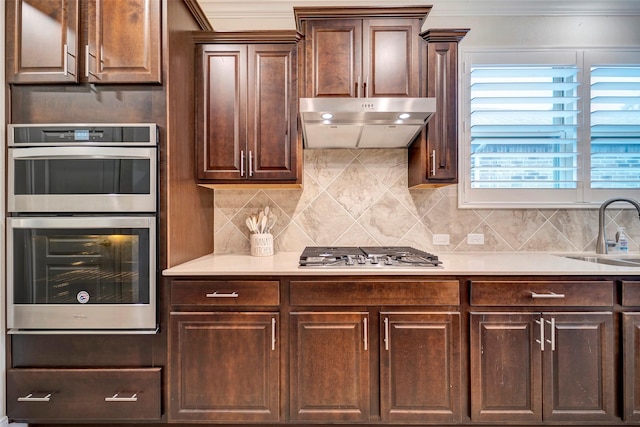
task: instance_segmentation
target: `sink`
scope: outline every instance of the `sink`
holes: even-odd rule
[[[591,255],[562,255],[563,258],[578,260],[593,263],[603,264],[616,266],[629,267],[635,267],[640,268],[640,257],[628,257],[623,255],[619,256],[615,256]]]

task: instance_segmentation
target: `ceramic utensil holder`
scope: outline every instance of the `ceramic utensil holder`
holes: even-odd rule
[[[272,256],[274,251],[273,250],[273,235],[269,233],[256,233],[250,235],[251,256]]]

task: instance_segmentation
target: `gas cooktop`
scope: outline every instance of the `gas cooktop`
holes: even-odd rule
[[[343,247],[306,247],[300,257],[299,267],[345,268],[416,268],[427,267],[431,268],[441,266],[442,262],[438,260],[438,256],[410,247],[402,246]]]

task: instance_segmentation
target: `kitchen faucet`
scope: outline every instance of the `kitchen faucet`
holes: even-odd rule
[[[611,203],[618,202],[627,202],[631,204],[635,207],[638,212],[640,220],[640,203],[634,199],[624,198],[613,198],[603,202],[599,209],[599,219],[598,236],[596,242],[596,254],[608,254],[608,246],[605,234],[605,210]]]

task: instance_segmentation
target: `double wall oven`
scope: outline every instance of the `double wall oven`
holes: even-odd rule
[[[17,125],[8,125],[7,203],[9,214],[7,221],[7,325],[12,333],[102,331],[133,333],[155,332],[156,328],[157,226],[158,132],[156,124],[85,124]]]

